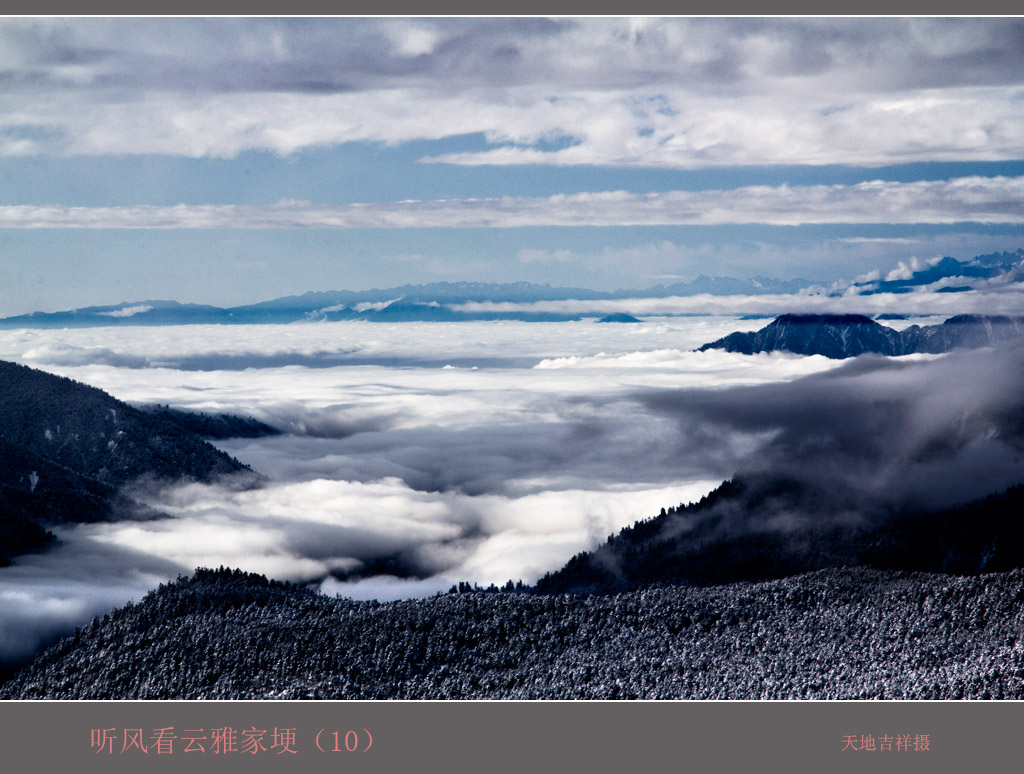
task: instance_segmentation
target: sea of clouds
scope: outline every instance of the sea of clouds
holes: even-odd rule
[[[276,437],[226,440],[218,445],[268,477],[256,490],[227,482],[138,488],[131,493],[172,518],[151,521],[79,525],[60,530],[61,545],[0,570],[0,659],[23,658],[45,641],[199,566],[231,566],[319,586],[324,592],[378,599],[430,595],[463,580],[484,585],[520,579],[529,583],[622,528],[672,505],[697,499],[727,477],[756,441],[740,433],[711,451],[686,442],[677,423],[644,401],[647,393],[687,387],[718,388],[786,381],[836,367],[832,360],[781,355],[750,357],[692,350],[735,329],[760,327],[764,321],[741,321],[734,317],[657,318],[640,324],[484,322],[380,324],[353,322],[250,326],[197,326],[0,331],[0,356],[94,385],[128,402],[252,416],[283,431]]]
[[[793,476],[820,484],[824,491],[855,492],[863,507],[940,507],[1024,482],[1024,351],[1021,347],[963,353],[840,361],[778,353],[751,356],[695,349],[734,330],[762,328],[766,321],[727,316],[653,317],[640,324],[486,322],[381,324],[350,322],[249,326],[189,326],[0,331],[0,356],[94,385],[125,401],[254,417],[282,431],[274,437],[221,441],[218,445],[267,477],[260,487],[236,480],[132,486],[129,492],[168,518],[64,527],[59,546],[0,569],[0,662],[27,658],[48,640],[201,565],[238,567],[359,599],[427,596],[459,583],[533,582],[627,525],[655,515],[664,507],[695,501],[735,473]],[[900,327],[935,318],[896,321]]]

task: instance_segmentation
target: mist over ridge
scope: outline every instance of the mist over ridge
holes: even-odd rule
[[[487,322],[373,325],[352,321],[309,326],[191,326],[8,331],[0,334],[0,352],[94,383],[132,402],[254,417],[280,434],[218,441],[220,448],[269,477],[259,491],[194,483],[135,492],[149,506],[175,518],[90,525],[60,532],[63,550],[19,560],[0,580],[34,600],[53,599],[54,559],[83,596],[41,631],[56,631],[75,618],[70,609],[103,611],[112,597],[95,583],[135,587],[201,566],[237,566],[359,599],[394,599],[442,593],[458,581],[501,584],[510,579],[531,583],[622,529],[677,503],[695,502],[734,475],[767,482],[782,478],[803,482],[826,519],[855,519],[912,508],[942,508],[999,491],[1020,481],[1021,354],[1016,349],[839,361],[780,352],[753,355],[694,349],[736,327],[736,318],[654,318],[638,324]],[[764,524],[751,513],[721,522],[723,530],[768,530],[778,536],[814,517],[797,500]],[[325,350],[325,333],[336,350],[369,356],[377,364],[312,366]],[[300,352],[310,365],[242,366],[267,353],[289,357]],[[210,369],[185,369],[198,356],[208,358]],[[502,365],[487,364],[497,349],[507,356]],[[30,606],[10,610],[28,624]],[[442,368],[444,358],[463,365]]]

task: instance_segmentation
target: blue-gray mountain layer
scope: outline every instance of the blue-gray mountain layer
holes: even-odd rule
[[[880,293],[908,293],[915,289],[934,285],[937,292],[960,292],[982,286],[988,281],[997,281],[1001,284],[1024,281],[1024,247],[1014,252],[1005,252],[980,255],[965,261],[960,261],[950,257],[945,257],[906,275],[889,279],[859,282],[851,285],[852,290],[862,296]]]
[[[810,280],[760,277],[741,279],[702,275],[691,281],[640,289],[621,289],[609,292],[577,287],[558,287],[522,282],[507,283],[443,282],[358,291],[317,291],[228,308],[163,300],[146,300],[52,312],[41,312],[0,318],[0,328],[45,328],[195,324],[249,324],[360,319],[379,322],[495,320],[499,319],[548,322],[580,319],[578,314],[541,312],[513,308],[495,309],[463,307],[473,303],[522,304],[545,301],[602,301],[628,299],[686,297],[699,295],[728,296],[786,295],[805,293],[829,294],[823,285]],[[963,261],[947,257],[901,276],[883,280],[856,282],[832,291],[831,295],[890,293],[905,293],[926,288],[940,293],[956,292],[1024,281],[1024,248],[1015,251],[982,255]]]
[[[516,320],[546,322],[578,320],[577,314],[509,309],[502,310],[466,309],[460,305],[479,303],[512,304],[568,300],[593,301],[629,298],[654,298],[703,294],[722,295],[762,295],[768,293],[795,293],[813,284],[806,280],[776,280],[765,278],[746,280],[702,276],[691,282],[638,290],[599,291],[583,288],[550,286],[523,282],[507,283],[444,282],[360,291],[315,291],[253,304],[226,308],[164,300],[136,301],[107,306],[96,306],[57,312],[37,312],[0,319],[0,328],[43,328],[170,325],[179,324],[258,324],[309,321],[364,320],[379,322],[451,322],[475,320]]]

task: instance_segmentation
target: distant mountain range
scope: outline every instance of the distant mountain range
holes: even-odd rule
[[[1024,338],[1024,317],[969,315],[954,316],[937,325],[924,326],[914,325],[900,331],[882,325],[868,317],[861,315],[784,314],[778,317],[762,329],[751,332],[735,332],[700,347],[699,351],[718,349],[745,354],[752,354],[780,350],[805,355],[821,355],[838,360],[868,353],[896,356],[918,353],[938,354],[960,349],[973,349],[1007,343]]]
[[[442,282],[363,291],[310,292],[249,305],[228,308],[155,300],[128,302],[111,306],[96,306],[58,312],[37,312],[0,319],[1,328],[44,328],[194,324],[248,324],[351,320],[356,319],[382,322],[492,320],[559,321],[578,320],[580,315],[526,311],[471,311],[460,309],[460,305],[476,303],[528,303],[544,301],[581,300],[588,301],[697,295],[705,293],[720,295],[759,295],[769,293],[794,293],[812,284],[805,280],[784,281],[761,278],[746,280],[701,276],[692,282],[635,290],[604,292],[584,288],[554,287],[523,282],[501,283]]]
[[[238,430],[240,434],[262,432],[255,420],[197,415],[160,406],[145,410],[129,405],[96,388],[72,380],[10,362],[0,361],[0,564],[21,553],[41,547],[53,538],[46,528],[68,522],[85,522],[153,516],[142,506],[117,492],[122,486],[141,477],[209,481],[217,476],[254,471],[202,439],[195,429],[208,435]]]
[[[912,268],[902,265],[883,279],[863,280],[827,288],[808,279],[785,280],[765,277],[742,279],[701,275],[692,281],[641,289],[624,289],[610,292],[574,287],[554,287],[523,282],[507,283],[442,282],[362,291],[318,291],[247,305],[225,308],[163,300],[132,301],[110,306],[95,306],[57,312],[41,312],[0,318],[0,328],[45,328],[198,324],[251,324],[314,321],[358,320],[385,322],[424,321],[514,320],[555,322],[580,319],[578,314],[510,309],[498,310],[462,308],[474,304],[524,304],[547,301],[603,301],[697,296],[747,296],[809,294],[830,296],[904,293],[926,288],[939,292],[957,292],[1000,283],[1024,281],[1024,248],[1012,253],[995,253],[961,261],[948,257]]]

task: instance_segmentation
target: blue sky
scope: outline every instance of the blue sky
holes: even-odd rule
[[[960,258],[1024,245],[1024,21],[1018,19],[233,19],[0,19],[0,199],[0,315],[159,298],[230,306],[308,290],[355,289],[442,280],[527,281],[608,289],[690,280],[699,275],[805,277],[822,283],[945,254]]]

